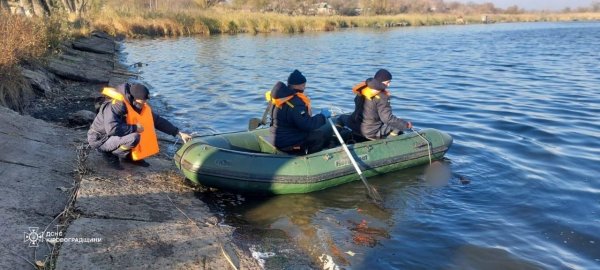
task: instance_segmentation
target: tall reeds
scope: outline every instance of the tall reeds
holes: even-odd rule
[[[91,25],[96,29],[102,30],[114,35],[123,35],[131,37],[136,37],[206,35],[224,33],[266,33],[270,32],[299,33],[313,31],[332,31],[340,28],[359,27],[387,27],[482,23],[481,15],[477,14],[463,16],[449,13],[406,14],[382,16],[292,16],[274,13],[249,12],[222,8],[200,9],[192,9],[146,10],[134,7],[120,8],[107,7],[93,16],[89,17]],[[530,14],[489,14],[487,19],[497,22],[561,21],[584,20],[600,20],[600,13],[558,13],[554,14],[546,13],[532,13]]]

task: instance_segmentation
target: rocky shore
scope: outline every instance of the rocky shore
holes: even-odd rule
[[[0,198],[0,269],[127,269],[256,269],[261,267],[248,251],[236,246],[231,240],[234,228],[222,224],[203,202],[195,198],[195,187],[187,185],[184,178],[176,171],[172,162],[165,154],[148,159],[152,167],[144,168],[125,166],[125,171],[115,171],[104,165],[99,154],[89,149],[86,142],[86,131],[95,114],[94,106],[101,98],[100,91],[104,85],[115,86],[134,76],[119,60],[119,42],[102,33],[93,33],[90,37],[63,44],[61,54],[49,60],[45,67],[27,67],[23,73],[30,81],[40,97],[31,103],[24,116],[0,106],[0,191],[4,194]]]

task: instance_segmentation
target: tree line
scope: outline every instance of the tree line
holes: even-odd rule
[[[94,9],[99,9],[105,6],[124,7],[132,7],[138,10],[174,10],[203,9],[218,6],[239,10],[244,10],[258,12],[273,12],[294,15],[314,15],[317,8],[328,10],[328,14],[333,14],[350,16],[363,15],[387,15],[411,13],[445,13],[468,14],[495,14],[499,13],[516,14],[526,12],[521,8],[515,5],[504,9],[498,8],[492,3],[476,3],[446,2],[442,0],[309,0],[0,0],[0,9],[9,10],[12,5],[14,13],[24,13],[28,15],[47,15],[54,12],[63,11],[70,13],[81,14]],[[589,7],[565,8],[562,12],[600,12],[600,1],[595,1]]]
[[[302,11],[321,3],[326,3],[328,7],[336,11],[336,14],[349,16],[362,15],[388,15],[412,13],[434,13],[489,14],[515,14],[527,12],[525,10],[516,5],[510,6],[505,9],[499,8],[490,2],[484,3],[464,3],[455,1],[431,0],[330,0],[326,1],[322,0],[231,0],[231,7],[238,9],[245,9],[255,11],[272,11],[282,13],[298,13],[295,11]],[[600,1],[595,1],[588,7],[583,7],[565,8],[562,12],[600,12]]]

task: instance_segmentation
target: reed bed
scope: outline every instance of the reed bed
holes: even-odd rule
[[[224,9],[164,11],[141,11],[104,9],[102,12],[90,17],[90,23],[95,29],[102,30],[114,35],[123,35],[129,37],[154,37],[163,36],[167,37],[199,35],[247,33],[268,33],[272,32],[293,33],[298,33],[318,31],[332,31],[343,28],[360,27],[367,27],[376,28],[383,27],[420,26],[482,23],[482,15],[469,15],[463,16],[452,14],[437,13],[427,14],[409,14],[382,16],[291,16],[283,14],[236,11]],[[529,13],[527,14],[495,14],[487,15],[489,21],[496,22],[568,21],[585,20],[600,20],[600,13]]]

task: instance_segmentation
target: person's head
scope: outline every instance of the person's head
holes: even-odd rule
[[[292,89],[303,92],[306,86],[306,79],[304,75],[299,71],[295,70],[289,75],[288,80],[288,86]]]
[[[392,79],[392,75],[391,74],[388,70],[384,69],[379,69],[375,74],[373,78],[382,83],[386,85],[386,87],[389,87],[390,84]]]
[[[132,84],[130,87],[130,93],[134,100],[136,102],[140,104],[145,104],[149,97],[149,91],[147,87],[142,84],[139,84],[135,83],[137,84]]]

